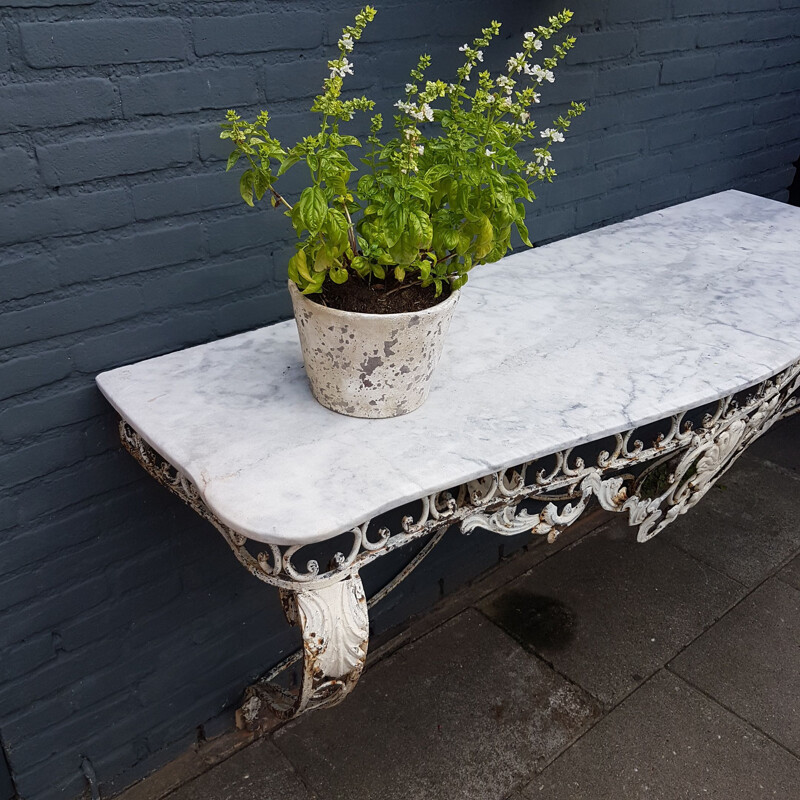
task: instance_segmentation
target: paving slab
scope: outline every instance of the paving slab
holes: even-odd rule
[[[613,706],[713,623],[746,591],[741,585],[657,537],[645,544],[636,543],[634,530],[621,519],[589,535],[530,571],[527,575],[494,593],[481,604],[481,609],[527,648],[538,654],[609,707]]]
[[[263,739],[245,748],[217,766],[168,795],[168,800],[314,800],[315,796],[308,791],[285,758],[270,740]]]
[[[672,670],[751,723],[794,753],[800,756],[800,608],[800,591],[773,577],[756,590],[680,655],[669,665]]]
[[[800,412],[777,423],[765,434],[748,448],[748,452],[757,457],[771,461],[795,472],[800,473]]]
[[[620,705],[516,795],[515,800],[643,800],[696,800],[703,797],[712,800],[797,800],[800,783],[800,761],[754,729],[676,677],[662,670]]]
[[[798,518],[798,499],[800,495],[800,473],[795,474],[746,453],[694,508],[674,522],[659,536],[751,588],[759,584],[800,548],[800,522]],[[800,464],[800,448],[795,459]]]
[[[311,788],[326,800],[343,798],[365,800],[472,800],[501,799],[570,744],[599,717],[599,709],[591,698],[522,648],[476,611],[469,610],[368,670],[353,695],[342,705],[303,717],[274,733],[274,741]]]
[[[778,573],[778,577],[785,582],[792,586],[796,589],[800,590],[800,554],[793,559]]]

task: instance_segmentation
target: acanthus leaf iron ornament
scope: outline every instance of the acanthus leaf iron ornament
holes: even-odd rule
[[[721,398],[694,428],[686,410],[671,417],[649,447],[635,437],[635,428],[615,435],[613,449],[600,452],[591,466],[569,450],[553,454],[554,462],[546,472],[539,459],[497,471],[453,489],[421,497],[417,516],[404,516],[396,533],[367,521],[348,532],[352,538],[348,552],[336,552],[324,572],[315,558],[298,567],[301,551],[311,545],[265,545],[254,555],[250,548],[257,544],[229,528],[214,515],[193,483],[152,449],[126,421],[119,423],[122,444],[155,479],[175,493],[219,530],[239,561],[258,579],[278,587],[288,620],[302,629],[303,650],[285,660],[246,692],[239,718],[244,727],[257,727],[264,706],[285,720],[308,710],[333,706],[349,694],[363,671],[368,645],[368,608],[397,586],[425,557],[449,527],[458,523],[463,534],[481,528],[506,536],[529,531],[552,540],[581,516],[594,496],[606,511],[627,513],[629,524],[638,528],[638,542],[647,541],[696,504],[754,440],[780,419],[799,410],[797,393],[800,383],[800,361],[752,389],[741,403],[734,395]],[[359,575],[361,567],[421,537],[432,537],[397,577],[367,602]],[[272,682],[276,675],[300,658],[304,659],[300,689],[290,693]],[[534,501],[544,505],[537,512],[521,506]]]

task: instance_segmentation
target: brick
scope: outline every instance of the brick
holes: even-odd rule
[[[577,210],[577,224],[579,228],[590,225],[595,226],[602,222],[606,223],[618,219],[622,219],[632,216],[638,199],[639,186],[631,186],[613,191],[594,199],[588,200],[580,204]]]
[[[193,32],[195,52],[199,55],[246,53],[279,50],[315,48],[322,43],[323,16],[316,11],[283,10],[268,13],[233,16],[202,17],[193,19]]]
[[[746,47],[727,48],[717,53],[715,71],[715,75],[734,75],[742,73],[750,73],[760,70],[764,65],[767,52],[766,48],[758,48]]]
[[[0,530],[4,531],[16,527],[19,521],[19,500],[17,496],[9,496],[7,492],[6,497],[0,498]]]
[[[147,220],[184,214],[234,205],[242,202],[238,188],[238,177],[221,171],[194,175],[138,185],[133,187],[133,202],[137,220]]]
[[[598,164],[612,159],[627,158],[641,154],[645,149],[647,141],[647,135],[645,129],[633,129],[614,134],[592,141],[589,145],[589,158],[592,163]]]
[[[791,36],[796,29],[797,14],[781,14],[758,19],[746,18],[737,18],[727,21],[714,20],[713,24],[706,24],[699,27],[698,34],[698,47],[713,47],[744,42],[766,42]]]
[[[631,54],[636,46],[636,32],[632,29],[627,30],[610,31],[582,34],[575,47],[566,58],[566,64],[595,64],[602,61],[623,58]]]
[[[76,464],[84,459],[83,434],[75,429],[68,429],[37,443],[21,447],[7,455],[0,456],[0,474],[4,475],[3,485],[7,487],[15,486],[45,475],[56,470]]]
[[[752,127],[745,130],[732,132],[723,134],[716,143],[716,147],[719,157],[727,158],[735,162],[741,155],[760,150],[764,146],[765,136],[763,131]]]
[[[10,62],[10,55],[8,47],[8,42],[7,35],[4,29],[0,29],[0,73],[8,70]]]
[[[107,134],[90,138],[73,139],[63,143],[36,147],[37,156],[45,183],[50,186],[68,185],[103,178],[149,171],[188,164],[195,158],[192,131],[189,127],[176,129],[139,131],[131,133]]]
[[[650,61],[598,70],[596,82],[596,94],[600,96],[606,94],[617,94],[655,87],[658,83],[660,72],[660,64],[656,61]]]
[[[292,61],[283,63],[269,64],[262,70],[262,84],[264,88],[267,103],[315,96],[322,91],[323,81],[328,75],[324,64],[314,59],[304,59],[300,61]],[[348,86],[353,89],[355,85],[348,82]]]
[[[3,659],[0,663],[0,680],[4,683],[24,675],[35,670],[55,657],[55,650],[53,637],[50,631],[30,639],[15,647],[11,647],[4,651]]]
[[[10,147],[0,151],[0,193],[19,190],[29,188],[36,183],[36,166],[34,161],[25,149],[18,147]]]
[[[165,115],[209,109],[222,109],[258,103],[259,97],[255,71],[251,68],[221,67],[213,69],[194,69],[122,78],[120,82],[123,109],[125,116],[161,114]]]
[[[248,330],[291,318],[292,312],[288,293],[284,285],[280,291],[268,293],[251,294],[226,304],[220,304],[214,311],[213,315],[214,327],[221,337]]]
[[[24,56],[28,64],[36,68],[97,65],[179,60],[184,58],[185,45],[180,20],[161,17],[157,19],[75,20],[64,22],[24,23],[19,26]]]
[[[592,97],[595,93],[595,70],[588,70],[572,67],[556,72],[556,80],[552,86],[548,85],[542,90],[542,105],[545,109],[548,105],[566,104],[572,101],[578,101]]]
[[[69,350],[77,369],[91,374],[210,340],[214,338],[211,312],[193,310],[185,313],[172,312],[167,320],[147,320],[136,324],[132,321],[122,330],[95,336],[86,335]]]
[[[203,256],[203,230],[196,222],[142,230],[123,228],[122,235],[91,243],[61,248],[58,255],[60,283],[65,286],[86,281],[108,279],[194,261]]]
[[[219,122],[212,123],[198,126],[198,148],[201,161],[226,161],[232,149],[229,141],[220,138],[221,128]]]
[[[0,88],[0,132],[31,128],[64,126],[78,122],[111,119],[119,114],[119,103],[111,82],[100,78],[66,79],[50,82],[31,82],[23,84],[11,84]]]
[[[692,0],[675,0],[674,7],[674,13],[675,17],[688,16],[711,15],[717,14],[758,11],[769,11],[775,9],[775,0],[706,0],[700,4]]]
[[[92,382],[79,388],[57,393],[42,399],[13,405],[0,412],[0,437],[8,442],[14,442],[31,436],[41,432],[83,421],[106,412],[107,407]]]
[[[638,22],[669,19],[671,14],[671,4],[669,0],[610,0],[606,13],[608,22]]]
[[[136,538],[126,535],[127,531],[102,532],[95,530],[95,535],[80,549],[59,548],[45,561],[0,580],[2,610],[23,603],[36,604],[42,597],[51,600],[59,594],[63,587],[81,583],[88,576],[108,570],[109,544],[114,547],[114,557],[136,563],[141,559],[142,544]],[[104,637],[97,632],[85,642],[78,645],[73,637],[65,641],[64,628],[60,626],[53,634],[58,650],[70,651],[93,641],[101,641]],[[165,598],[156,601],[151,597],[136,605],[142,606],[142,614],[153,607],[161,606]],[[167,574],[175,586],[173,597],[181,592],[180,580],[176,574]],[[159,572],[150,572],[148,594],[155,594],[153,584]],[[132,622],[128,608],[128,619],[119,625],[120,630],[126,629]],[[101,607],[93,616],[97,618],[111,609]],[[130,597],[126,598],[118,597],[118,602],[123,605],[133,602]],[[122,590],[115,578],[114,585],[118,593]],[[107,631],[105,637],[113,636],[113,631]],[[67,620],[65,626],[68,630],[72,622]]]
[[[800,58],[798,54],[800,47],[796,41],[789,41],[791,42],[774,44],[765,49],[764,54],[763,67],[768,68],[792,65],[797,63]]]
[[[661,84],[669,84],[695,81],[710,77],[714,74],[716,59],[716,55],[705,53],[664,60],[662,67],[660,80]]]
[[[638,30],[637,37],[637,48],[638,52],[645,55],[687,51],[692,49],[696,46],[697,25],[693,23],[686,24],[674,23],[648,27],[644,27]]]
[[[266,210],[255,212],[248,208],[234,217],[226,218],[206,224],[206,231],[209,254],[217,255],[255,247],[267,247],[274,243],[279,228],[282,233],[289,233],[283,220],[277,219]]]
[[[800,65],[792,69],[788,69],[776,71],[780,79],[777,83],[777,89],[778,93],[791,92],[796,92],[800,91]]]
[[[58,6],[92,5],[98,0],[0,0],[0,8],[4,7],[17,8],[42,8]]]
[[[100,575],[79,583],[64,587],[59,593],[55,603],[52,597],[40,598],[37,603],[28,604],[24,614],[5,614],[1,615],[0,638],[4,646],[19,642],[32,635],[39,633],[95,607],[108,598],[110,591],[107,577]],[[30,684],[24,693],[7,685],[0,687],[0,704],[7,710],[12,710],[10,694],[17,695],[22,703],[36,699],[72,681],[66,670],[55,663],[52,667],[53,675],[51,681],[31,678]],[[101,666],[102,662],[88,662],[95,668]],[[81,656],[85,657],[85,651],[81,651]],[[84,662],[83,669],[89,665]]]
[[[378,7],[375,20],[367,26],[362,36],[361,44],[355,46],[360,50],[367,43],[414,38],[420,36],[424,30],[433,28],[434,24],[430,17],[435,16],[434,6],[411,1],[401,7],[384,6]],[[343,27],[353,24],[355,8],[347,8],[342,10],[337,10],[328,15],[325,36],[325,45],[334,45],[340,38]],[[475,36],[480,29],[480,24],[475,24],[471,14],[467,14],[468,20],[466,24],[471,26]],[[426,26],[420,25],[420,19],[425,19]],[[454,32],[446,35],[457,35],[458,27]]]
[[[118,285],[83,292],[61,299],[52,299],[30,307],[5,313],[0,318],[0,338],[8,346],[51,338],[116,322],[139,314],[144,308],[139,288],[134,285]]]
[[[69,470],[59,472],[49,476],[38,484],[19,490],[20,509],[18,516],[21,525],[45,525],[56,514],[76,513],[85,508],[84,502],[91,500],[93,505],[106,501],[109,495],[115,499],[123,497],[123,492],[140,485],[145,475],[133,459],[127,458],[120,452],[87,459]],[[33,559],[30,546],[27,553],[19,555],[15,552],[5,557],[15,559],[19,558]],[[65,540],[76,535],[75,531],[67,529],[63,533]]]
[[[269,259],[263,254],[249,257],[226,258],[224,262],[191,270],[184,270],[164,276],[159,275],[143,284],[142,291],[146,307],[151,310],[167,308],[219,298],[231,293],[245,289],[256,288],[268,280]]]
[[[127,190],[117,189],[79,194],[72,196],[57,196],[0,208],[0,244],[39,240],[46,237],[116,228],[133,221],[133,210]]]
[[[717,112],[704,114],[699,123],[704,135],[713,135],[749,127],[753,119],[753,108],[747,105],[725,108]]]
[[[638,206],[641,211],[669,206],[683,201],[686,197],[690,182],[690,176],[684,172],[679,174],[665,175],[658,177],[652,177],[641,183],[639,190]]]
[[[59,381],[72,371],[72,363],[68,354],[61,350],[48,350],[24,357],[10,359],[0,364],[0,399],[4,399]]]
[[[764,143],[771,147],[780,144],[795,141],[799,138],[798,130],[800,130],[800,119],[794,118],[780,124],[770,126],[766,132],[764,139]]]
[[[41,254],[24,258],[19,258],[0,264],[0,303],[13,299],[26,298],[39,293],[50,291],[58,285],[54,265],[46,254]]]
[[[782,82],[787,73],[781,70],[744,75],[736,81],[735,87],[740,100],[770,99],[782,92]]]
[[[38,765],[26,773],[14,767],[15,784],[18,792],[24,792],[23,797],[34,797],[38,800],[61,800],[80,797],[87,785],[86,779],[80,768],[83,754],[76,751],[76,744],[72,742],[50,758],[46,770]],[[51,780],[49,784],[42,780],[42,772],[50,772]],[[11,763],[14,764],[15,753],[9,744]],[[27,751],[23,749],[22,753],[24,758]]]
[[[150,519],[153,493],[158,487],[140,482],[134,486],[120,487],[109,496],[102,497],[103,487],[93,488],[93,478],[98,478],[103,474],[99,469],[94,475],[86,470],[94,462],[108,475],[116,470],[123,471],[126,466],[133,466],[137,469],[136,476],[144,479],[145,474],[132,458],[121,452],[115,454],[87,460],[76,469],[77,476],[86,486],[91,486],[96,497],[91,506],[74,509],[39,519],[31,526],[30,519],[39,515],[29,515],[21,521],[24,529],[14,535],[0,539],[0,563],[5,574],[25,568],[34,568],[36,564],[51,557],[54,543],[58,544],[59,551],[64,552],[76,548],[89,541],[105,535],[124,524],[126,510],[132,507],[139,509],[143,519]],[[42,484],[50,490],[56,482],[49,479]],[[24,500],[31,496],[22,491],[19,496]],[[57,486],[53,492],[59,494]]]

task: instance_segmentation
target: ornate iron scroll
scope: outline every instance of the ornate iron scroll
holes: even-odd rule
[[[422,559],[445,530],[456,523],[465,534],[479,527],[507,536],[529,531],[554,541],[560,532],[578,519],[594,496],[604,510],[627,513],[629,524],[638,528],[638,541],[646,541],[696,504],[749,445],[782,417],[798,411],[796,394],[800,385],[800,361],[741,396],[722,397],[695,427],[685,411],[671,417],[647,448],[632,429],[613,436],[613,446],[599,453],[591,466],[568,450],[552,455],[548,470],[541,468],[545,458],[503,469],[455,488],[420,498],[417,515],[404,517],[397,532],[365,522],[349,531],[351,542],[346,552],[336,551],[324,572],[313,557],[300,567],[300,552],[311,545],[280,546],[268,543],[253,553],[257,545],[223,523],[208,509],[194,484],[147,445],[129,424],[120,422],[122,444],[152,476],[179,496],[219,530],[240,562],[256,577],[279,588],[289,620],[302,626],[304,642],[303,685],[292,695],[264,680],[249,689],[240,715],[251,725],[264,701],[283,719],[311,708],[326,707],[341,701],[352,689],[362,671],[367,647],[367,612],[358,571],[368,563],[419,538],[436,534],[436,538],[374,600],[396,586]],[[541,507],[534,511],[525,508],[535,502]]]

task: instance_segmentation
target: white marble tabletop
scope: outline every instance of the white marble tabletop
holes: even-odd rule
[[[399,504],[508,466],[696,407],[763,380],[800,358],[800,209],[739,192],[727,191],[511,256],[495,264],[475,268],[456,312],[427,403],[408,416],[382,420],[352,419],[326,410],[311,398],[293,320],[106,372],[97,377],[99,387],[118,412],[147,442],[195,483],[209,508],[228,526],[252,539],[285,545],[324,540]]]

